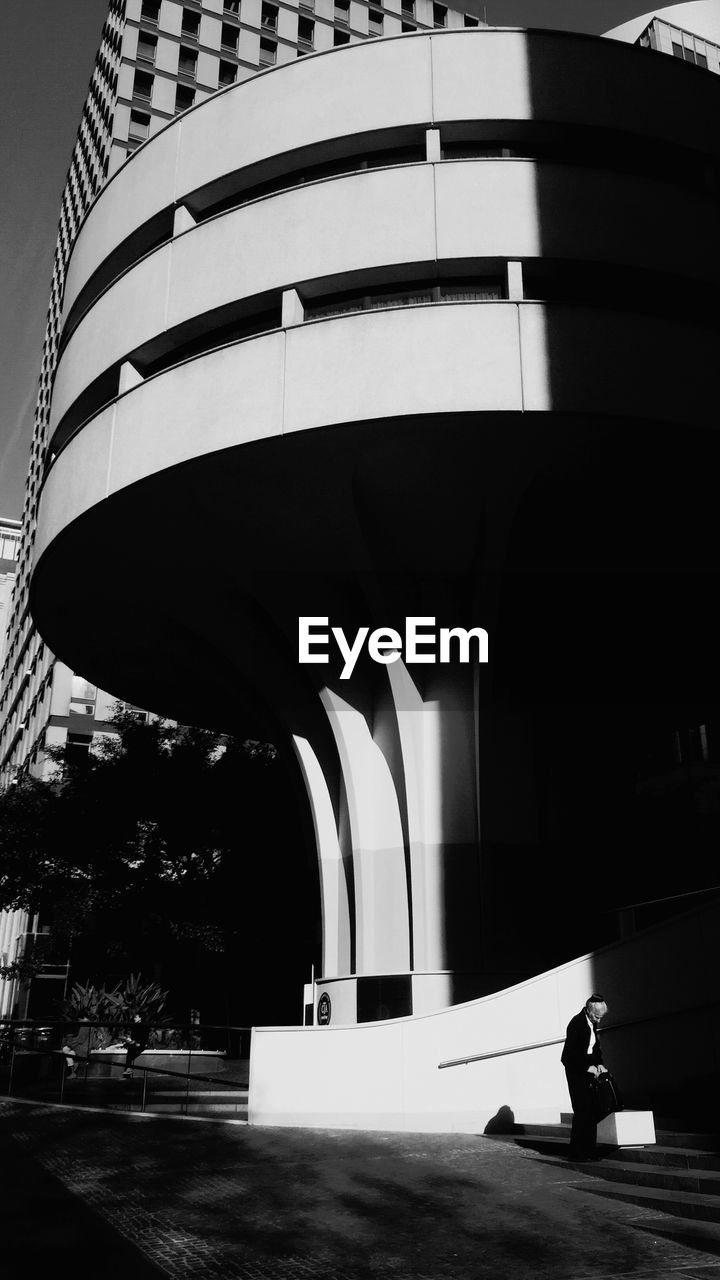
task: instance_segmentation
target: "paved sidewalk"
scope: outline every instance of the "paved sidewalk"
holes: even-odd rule
[[[720,1280],[720,1227],[683,1220],[604,1197],[602,1181],[556,1160],[481,1136],[393,1134],[250,1128],[238,1125],[112,1115],[2,1100],[0,1107],[4,1223],[0,1246],[0,1278],[18,1280],[43,1272],[54,1279],[128,1280],[371,1280],[640,1280]]]

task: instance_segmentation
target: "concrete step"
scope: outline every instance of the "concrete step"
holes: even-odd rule
[[[717,1196],[659,1188],[634,1186],[629,1183],[613,1184],[602,1181],[596,1174],[596,1170],[602,1166],[591,1165],[582,1168],[593,1168],[593,1177],[585,1184],[584,1189],[608,1199],[612,1199],[639,1206],[646,1209],[655,1209],[681,1218],[716,1223],[720,1223],[720,1200]]]
[[[524,1126],[524,1132],[505,1136],[505,1140],[543,1156],[565,1161],[569,1170],[576,1169],[583,1178],[583,1188],[599,1196],[667,1213],[682,1218],[720,1224],[720,1157],[714,1135],[662,1130],[656,1133],[657,1143],[642,1147],[600,1148],[603,1159],[597,1162],[568,1162],[566,1154],[570,1131],[570,1124]]]
[[[656,1144],[640,1147],[600,1147],[604,1162],[611,1161],[672,1168],[677,1170],[720,1171],[720,1155],[705,1151],[662,1145],[660,1141]],[[532,1149],[534,1144],[542,1146],[544,1154],[565,1158],[569,1139],[569,1126],[567,1132],[561,1136],[552,1135],[545,1130],[541,1133],[539,1129],[536,1134],[528,1132],[520,1135],[513,1135],[508,1139],[522,1146],[526,1143]],[[548,1125],[548,1129],[557,1127]]]
[[[685,1118],[677,1118],[656,1115],[654,1123],[658,1142],[664,1146],[678,1146],[686,1149],[701,1150],[720,1154],[720,1134],[699,1126],[693,1127],[692,1123]],[[560,1119],[562,1128],[569,1128],[572,1122],[572,1113],[562,1113]]]
[[[146,1101],[145,1112],[204,1115],[227,1116],[248,1120],[248,1105],[239,1103],[198,1101],[191,1099],[186,1102],[177,1100],[173,1101],[151,1099]]]

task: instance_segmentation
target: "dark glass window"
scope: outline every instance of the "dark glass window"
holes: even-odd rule
[[[179,52],[179,73],[188,76],[195,77],[197,68],[197,52],[182,45]]]
[[[139,98],[150,101],[152,94],[154,79],[153,75],[144,71],[136,70],[135,72],[133,86],[133,96]]]
[[[199,34],[200,19],[200,15],[193,11],[187,9],[183,9],[182,16],[182,28],[181,26],[182,35],[197,39]]]
[[[180,112],[185,110],[194,105],[196,92],[194,88],[183,84],[176,85],[175,112]]]
[[[219,86],[226,86],[236,83],[237,71],[236,65],[225,60],[221,60],[219,64]]]

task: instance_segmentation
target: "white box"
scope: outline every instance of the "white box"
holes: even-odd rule
[[[620,1112],[612,1113],[598,1124],[597,1135],[598,1144],[622,1147],[654,1144],[656,1140],[653,1115],[652,1111],[639,1111],[625,1110]]]

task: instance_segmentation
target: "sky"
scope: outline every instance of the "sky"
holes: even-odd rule
[[[61,196],[108,5],[106,0],[43,0],[34,6],[25,0],[0,0],[0,170],[3,190],[0,209],[0,516],[17,519],[21,516]]]

